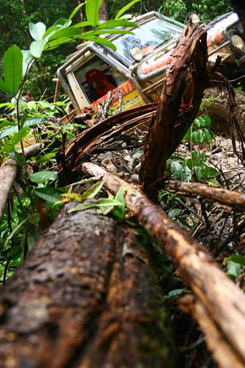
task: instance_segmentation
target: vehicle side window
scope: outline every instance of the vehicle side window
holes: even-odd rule
[[[79,67],[74,73],[78,83],[83,92],[91,103],[95,101],[108,93],[108,91],[112,90],[118,87],[122,83],[127,79],[124,78],[115,71],[106,63],[98,57],[95,56],[85,64]]]

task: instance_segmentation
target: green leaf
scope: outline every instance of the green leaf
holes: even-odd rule
[[[31,35],[34,40],[39,41],[43,38],[43,36],[45,33],[46,29],[46,25],[44,23],[40,22],[39,22],[35,24],[31,22],[29,24],[29,31]]]
[[[212,138],[210,133],[208,129],[205,128],[203,132],[204,136],[204,141],[209,144],[211,142]]]
[[[240,276],[241,272],[241,268],[240,264],[237,263],[232,261],[228,261],[227,266],[227,275],[231,277],[231,278],[235,280],[236,278]]]
[[[28,217],[28,221],[29,223],[34,225],[38,225],[40,220],[40,214],[38,213],[34,213],[32,214]]]
[[[108,34],[132,34],[130,35],[134,34],[134,33],[128,30],[118,29],[98,29],[100,30],[91,31],[92,36],[93,35]]]
[[[181,181],[190,182],[192,178],[192,170],[187,166],[186,166],[182,168],[181,175]]]
[[[43,39],[35,41],[32,42],[30,47],[30,51],[33,56],[37,58],[40,58],[44,49],[45,45],[47,41]]]
[[[121,220],[123,220],[125,216],[125,207],[126,209],[124,194],[127,189],[127,185],[125,185],[120,188],[115,197],[115,200],[119,201],[121,204],[121,206],[119,206],[115,209],[113,210],[112,214]]]
[[[191,136],[192,140],[192,141],[195,145],[198,141],[197,136],[197,132],[193,132]]]
[[[51,35],[50,36],[48,39],[48,43],[49,42],[52,40],[54,40],[65,37],[75,37],[82,34],[80,29],[77,28],[73,26],[72,27],[68,27],[59,29]]]
[[[109,20],[98,25],[96,29],[105,28],[122,27],[126,27],[139,28],[139,27],[136,23],[125,20],[119,19],[115,20]]]
[[[81,195],[77,193],[71,192],[73,193],[63,193],[61,196],[63,197],[72,199],[77,201],[78,202],[83,202],[82,195]]]
[[[73,208],[68,211],[69,213],[73,212],[80,211],[92,208],[94,208],[97,206],[93,203],[84,203],[80,204],[74,208]]]
[[[13,135],[7,144],[6,143],[2,149],[2,151],[8,154],[12,151],[17,143],[18,143],[26,136],[30,129],[27,127],[23,128],[22,128],[17,132],[13,134]]]
[[[51,203],[55,203],[60,200],[60,196],[61,196],[60,192],[56,189],[51,187],[45,187],[43,188],[38,188],[35,190],[35,194],[39,197],[46,201],[50,202]]]
[[[182,170],[182,165],[177,161],[172,160],[171,163],[171,174],[172,174],[174,178],[181,180]]]
[[[168,212],[168,216],[172,219],[173,219],[182,214],[184,210],[182,209],[176,208],[172,208],[174,209],[170,209]]]
[[[33,118],[27,118],[24,123],[23,126],[24,128],[33,126],[37,126],[37,125],[45,122],[46,121],[44,118],[40,117],[37,117]],[[6,129],[1,133],[0,134],[0,139],[4,138],[5,137],[13,134],[17,132],[18,132],[18,128],[17,124],[15,125],[10,127]]]
[[[197,132],[197,139],[198,143],[201,143],[202,144],[204,140],[204,135],[202,130],[200,128]]]
[[[212,186],[219,187],[221,186],[219,182],[215,179],[210,179],[206,180],[206,183]]]
[[[124,6],[122,9],[121,8],[117,14],[116,13],[115,19],[119,19],[124,13],[136,3],[140,1],[141,0],[134,0]]]
[[[226,260],[224,260],[225,262],[230,261],[234,261],[232,262],[237,263],[241,265],[241,266],[245,266],[245,256],[237,254],[235,254],[231,256],[224,259]]]
[[[38,172],[37,172],[30,175],[30,180],[35,183],[39,184],[40,183],[44,183],[48,181],[52,181],[56,180],[57,176],[57,172],[55,171],[44,171],[46,170]]]
[[[190,291],[183,289],[175,289],[171,291],[164,297],[167,299],[171,299],[175,297],[179,297],[184,294],[190,293]]]
[[[13,44],[5,53],[3,59],[3,72],[4,80],[0,78],[0,89],[4,90],[4,91],[12,94],[15,95],[20,85],[22,77],[22,63],[23,57],[21,51],[18,46],[14,45]]]
[[[205,114],[204,116],[203,114],[203,117],[205,121],[206,127],[210,127],[211,123],[211,117],[209,115]]]
[[[204,176],[210,177],[214,177],[218,175],[219,173],[216,169],[210,166],[205,165],[205,169],[206,175]]]
[[[109,47],[113,49],[113,51],[116,51],[116,46],[111,42],[104,38],[101,38],[97,36],[87,35],[85,34],[78,37],[77,38],[86,40],[94,42]]]
[[[40,157],[37,161],[38,164],[40,164],[47,161],[52,161],[52,158],[53,160],[56,156],[56,153],[55,152],[51,152],[45,155]]]
[[[74,39],[67,37],[62,37],[64,38],[60,38],[50,41],[48,41],[45,45],[45,50],[48,50],[49,51],[56,48],[61,45],[66,43],[70,43],[75,42],[75,39]]]
[[[86,3],[82,3],[78,5],[73,11],[70,15],[68,19],[71,20],[76,14],[84,5]]]
[[[196,128],[200,128],[201,127],[201,123],[200,118],[196,118],[194,121],[194,124]]]
[[[99,192],[103,186],[104,185],[104,181],[99,181],[101,182],[98,182],[92,185],[87,191],[83,193],[81,197],[82,197],[82,201],[85,201],[83,200],[94,198]]]
[[[90,22],[93,27],[95,27],[97,26],[99,22],[99,18],[98,16],[100,5],[101,7],[102,0],[87,0],[86,3],[85,9],[86,19]]]
[[[32,59],[33,58],[31,53],[30,50],[21,50],[23,58],[22,67],[22,76],[24,76],[26,74],[28,67],[29,66]]]
[[[202,176],[202,171],[200,166],[195,166],[194,170],[198,181],[200,181]]]

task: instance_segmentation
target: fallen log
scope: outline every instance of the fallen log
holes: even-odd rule
[[[245,194],[235,191],[228,190],[207,185],[200,183],[192,183],[176,181],[171,180],[171,181],[166,182],[164,187],[166,190],[188,194],[196,196],[200,196],[205,199],[218,202],[236,209],[245,210]]]
[[[217,266],[212,260],[210,256],[200,249],[198,244],[190,235],[171,220],[169,218],[160,207],[152,202],[140,191],[115,175],[107,173],[106,171],[96,165],[89,163],[84,163],[82,166],[83,171],[91,175],[104,180],[107,188],[114,194],[124,185],[127,187],[125,197],[126,204],[128,208],[137,218],[139,222],[158,244],[172,261],[176,267],[180,275],[193,292],[198,301],[202,306],[219,333],[220,339],[226,341],[229,348],[229,353],[234,359],[229,360],[229,356],[227,356],[227,365],[222,365],[223,361],[218,356],[214,356],[220,366],[224,368],[231,367],[241,368],[245,363],[245,351],[244,347],[245,325],[245,297],[241,290],[235,286],[232,282]],[[235,359],[240,362],[236,366],[232,365]]]
[[[9,192],[11,189],[17,174],[17,163],[14,159],[10,158],[7,158],[3,163],[0,168],[0,222],[1,220],[3,215]],[[25,157],[28,158],[34,155],[41,149],[42,145],[41,143],[38,143],[25,148],[24,153],[25,151]]]
[[[43,233],[23,264],[19,267],[14,275],[0,291],[0,368],[51,368],[84,367],[88,368],[123,367],[133,368],[139,366],[144,368],[155,367],[174,368],[175,350],[172,342],[167,313],[164,306],[160,290],[153,280],[154,275],[145,257],[141,252],[135,234],[109,217],[99,216],[91,210],[72,214],[67,212],[74,204],[70,203],[60,213],[49,229]]]

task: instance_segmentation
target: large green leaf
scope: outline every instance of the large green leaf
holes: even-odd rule
[[[21,51],[18,46],[14,45],[13,44],[5,53],[3,59],[3,71],[4,81],[1,77],[0,80],[0,89],[4,90],[4,91],[12,94],[15,95],[18,90],[22,77],[22,59],[23,59]]]
[[[116,13],[115,19],[119,19],[124,13],[136,3],[140,1],[141,0],[134,0],[124,6],[122,9],[121,8],[117,14]]]
[[[40,22],[39,22],[35,24],[31,22],[29,24],[29,30],[31,35],[34,40],[39,41],[43,38],[43,36],[45,33],[46,29],[46,25],[44,23]]]
[[[86,3],[85,11],[87,20],[90,22],[93,27],[95,27],[98,25],[99,21],[99,16],[98,16],[100,5],[101,7],[102,0],[87,0]]]
[[[42,39],[40,40],[34,41],[31,43],[30,50],[31,53],[34,57],[39,58],[41,57],[44,47],[46,43],[46,40]]]

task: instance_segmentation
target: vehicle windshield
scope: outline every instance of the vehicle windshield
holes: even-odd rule
[[[135,61],[130,54],[130,49],[137,47],[141,50],[145,49],[150,46],[155,47],[165,42],[169,41],[182,32],[181,28],[158,18],[155,18],[139,26],[141,27],[134,30],[133,29],[134,35],[125,35],[121,36],[113,41],[113,42],[117,48],[117,52],[131,63]]]

